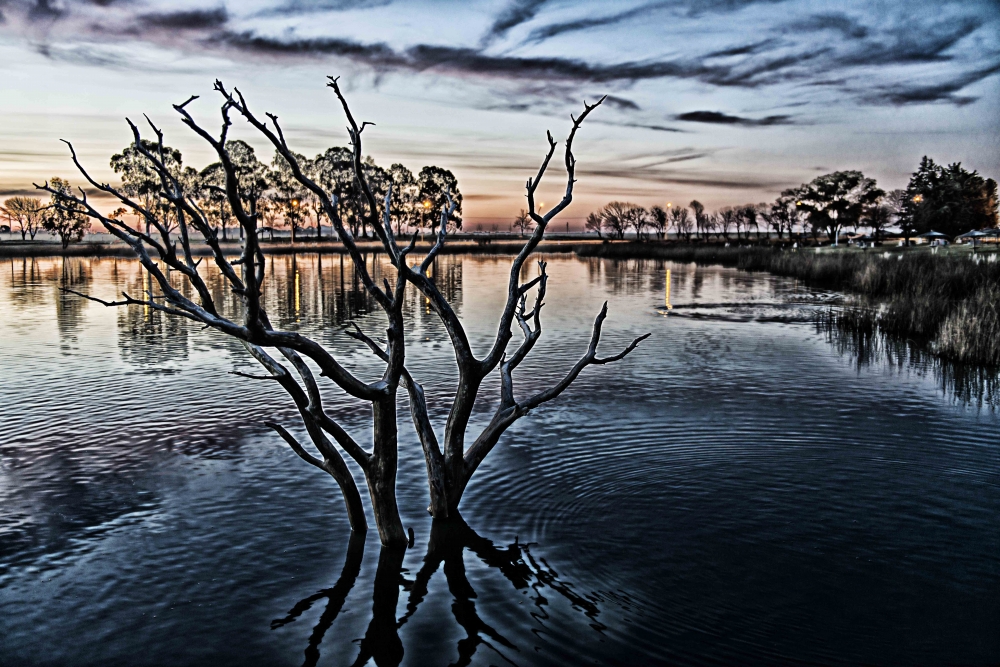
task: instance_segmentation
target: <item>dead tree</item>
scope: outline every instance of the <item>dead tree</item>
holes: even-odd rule
[[[474,354],[461,321],[426,272],[446,244],[448,224],[456,203],[443,207],[436,241],[419,264],[407,262],[419,235],[401,247],[393,235],[389,216],[392,190],[387,193],[382,216],[363,168],[361,136],[367,124],[357,124],[334,77],[327,84],[334,90],[347,118],[355,172],[361,188],[365,214],[397,274],[376,285],[350,231],[339,221],[337,197],[312,180],[287,144],[276,116],[268,113],[264,121],[251,111],[239,89],[228,90],[217,80],[214,88],[223,96],[221,130],[217,137],[197,123],[186,108],[195,96],[174,107],[184,123],[215,149],[225,173],[225,194],[246,238],[239,258],[231,261],[224,256],[213,228],[186,185],[166,168],[162,131],[148,121],[157,138],[156,148],[144,147],[138,127],[129,121],[138,148],[159,176],[172,219],[166,221],[159,209],[147,208],[108,185],[91,178],[68,143],[73,161],[92,187],[111,196],[150,224],[150,234],[135,230],[93,208],[82,188],[79,195],[61,194],[66,204],[79,207],[131,247],[161,292],[109,301],[81,295],[109,306],[141,305],[198,322],[239,340],[268,373],[260,378],[277,381],[292,398],[318,457],[308,451],[284,426],[268,423],[302,459],[333,476],[342,491],[353,531],[366,531],[366,521],[359,493],[341,450],[363,470],[382,545],[397,547],[407,543],[396,505],[395,490],[397,455],[397,390],[402,383],[408,395],[411,418],[424,451],[430,492],[430,512],[436,519],[456,515],[463,493],[479,465],[514,421],[563,392],[587,366],[604,364],[624,358],[646,335],[636,339],[617,355],[601,358],[596,355],[607,304],[597,316],[588,350],[555,386],[520,400],[515,397],[513,374],[541,336],[541,315],[547,279],[543,262],[538,277],[521,284],[519,277],[523,265],[542,239],[548,225],[572,200],[576,161],[571,150],[579,125],[600,101],[575,118],[565,146],[566,188],[564,198],[543,217],[536,211],[534,194],[558,146],[549,133],[549,149],[535,177],[527,181],[528,213],[537,226],[511,266],[507,296],[494,343],[481,359]],[[346,250],[363,285],[387,318],[386,341],[384,347],[356,327],[348,332],[369,347],[386,365],[381,378],[365,383],[345,368],[320,344],[298,333],[274,329],[262,304],[265,258],[258,243],[258,217],[244,209],[239,179],[225,143],[234,110],[268,139],[288,164],[293,176],[316,197]],[[406,370],[403,305],[407,284],[419,290],[445,325],[455,352],[459,378],[441,444],[431,423],[422,386]],[[317,379],[306,360],[319,367],[321,376],[355,398],[372,405],[373,439],[368,452],[324,408]],[[211,259],[242,306],[242,318],[226,318],[215,304],[190,250],[194,233],[211,249]],[[484,379],[499,368],[501,401],[489,425],[466,447],[468,422]],[[198,296],[191,300],[174,287],[157,260],[182,277]],[[516,322],[525,338],[512,352],[506,351]],[[525,303],[534,289],[534,305],[529,312]],[[176,234],[171,234],[168,224],[177,220]],[[39,188],[56,191],[48,183]]]

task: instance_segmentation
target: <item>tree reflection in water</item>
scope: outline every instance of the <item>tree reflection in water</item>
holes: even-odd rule
[[[469,665],[480,646],[484,644],[508,664],[514,664],[518,647],[482,619],[476,608],[476,593],[466,575],[464,555],[468,550],[487,566],[498,571],[517,591],[528,591],[535,608],[531,614],[539,623],[548,620],[546,588],[561,596],[588,619],[591,627],[600,632],[606,628],[596,619],[601,611],[594,601],[575,592],[570,584],[563,583],[543,559],[536,559],[531,552],[531,545],[516,541],[505,547],[499,547],[470,528],[460,516],[433,522],[422,566],[413,579],[404,577],[403,562],[406,550],[381,548],[374,582],[371,620],[359,646],[359,653],[352,665],[361,666],[372,660],[380,667],[400,665],[405,651],[398,632],[416,613],[420,604],[428,594],[430,582],[439,569],[443,571],[453,601],[451,609],[456,622],[467,634],[457,642],[458,660],[452,664],[458,666]],[[341,575],[333,587],[320,590],[298,602],[284,618],[272,620],[271,629],[275,630],[295,621],[316,603],[326,599],[326,606],[312,632],[305,650],[304,666],[316,665],[320,657],[320,644],[340,613],[360,573],[365,548],[365,535],[352,534]],[[396,619],[400,590],[407,592],[406,612]]]
[[[995,410],[1000,409],[1000,369],[952,362],[930,354],[915,341],[901,339],[880,330],[871,314],[873,310],[849,304],[846,308],[853,308],[863,317],[855,317],[849,325],[832,311],[821,314],[817,323],[817,330],[826,334],[829,342],[834,345],[840,354],[851,358],[858,369],[883,363],[897,372],[911,370],[920,375],[931,372],[945,395],[963,403]]]

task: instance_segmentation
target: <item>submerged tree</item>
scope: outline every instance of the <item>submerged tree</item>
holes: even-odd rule
[[[85,195],[41,185],[66,207],[79,207],[133,249],[159,291],[110,302],[87,296],[108,306],[139,305],[194,321],[239,340],[268,373],[263,378],[274,380],[291,396],[317,455],[309,452],[283,425],[269,423],[302,459],[332,476],[342,491],[352,528],[360,532],[367,528],[360,494],[341,451],[363,471],[382,545],[397,547],[407,542],[396,504],[397,394],[401,384],[409,396],[410,414],[425,456],[432,516],[439,519],[455,515],[469,481],[508,428],[531,410],[559,396],[586,367],[621,360],[649,334],[634,339],[624,350],[608,358],[596,356],[608,304],[597,315],[587,351],[557,384],[528,397],[516,397],[513,375],[541,336],[541,315],[548,278],[544,262],[539,262],[539,276],[522,283],[520,278],[524,263],[541,242],[549,223],[572,202],[576,162],[571,146],[578,128],[599,102],[589,106],[573,121],[565,146],[566,189],[562,200],[543,216],[536,210],[535,193],[558,146],[548,134],[548,150],[536,175],[527,181],[528,212],[536,227],[510,267],[507,295],[494,341],[484,356],[476,357],[460,319],[427,271],[447,242],[449,221],[453,221],[459,203],[445,184],[436,241],[419,264],[408,263],[418,235],[401,247],[391,227],[391,185],[380,207],[366,176],[361,139],[366,123],[357,124],[334,77],[328,82],[346,112],[354,169],[363,197],[365,217],[377,236],[396,274],[377,284],[354,240],[336,213],[337,197],[310,177],[303,158],[290,150],[276,116],[257,117],[238,90],[229,91],[217,80],[215,88],[222,96],[222,127],[217,137],[197,123],[186,107],[195,97],[174,107],[184,123],[215,149],[225,175],[225,191],[231,211],[246,235],[241,256],[233,261],[226,257],[207,218],[165,160],[162,132],[151,124],[158,139],[154,146],[142,143],[139,129],[130,122],[137,148],[161,181],[163,195],[178,223],[177,238],[170,235],[165,218],[122,191],[92,179],[70,146],[73,161],[92,186],[151,222],[153,235],[133,229],[95,209]],[[270,141],[287,176],[319,201],[352,262],[361,283],[386,318],[386,344],[380,344],[356,327],[349,332],[385,363],[381,377],[368,383],[340,364],[326,348],[301,333],[274,328],[262,302],[267,262],[258,242],[258,219],[244,207],[238,170],[226,145],[234,110]],[[404,293],[409,284],[421,292],[448,332],[458,368],[458,380],[441,442],[431,422],[422,386],[405,367]],[[371,404],[373,424],[371,450],[364,449],[324,408],[319,382],[331,382],[352,397]],[[224,312],[198,270],[191,242],[195,234],[210,248],[212,261],[242,306],[238,318]],[[490,423],[467,445],[469,422],[484,380],[498,370],[500,399]],[[523,334],[523,342],[508,352],[515,324]],[[526,299],[534,289],[534,304],[529,311]],[[313,362],[321,371],[318,377],[306,360]]]

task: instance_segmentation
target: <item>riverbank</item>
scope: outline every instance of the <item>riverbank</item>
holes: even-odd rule
[[[0,244],[0,258],[23,257],[135,257],[134,251],[122,242],[87,241],[71,244],[65,249],[56,241],[13,241]],[[450,238],[442,250],[442,254],[490,254],[515,255],[520,251],[526,240],[506,235],[500,238]],[[261,250],[268,255],[278,255],[303,253],[346,254],[346,248],[333,239],[318,241],[312,240],[293,244],[287,241],[261,241]],[[547,253],[570,253],[581,247],[585,248],[591,245],[600,245],[600,241],[590,239],[569,238],[543,241],[536,251]],[[361,252],[368,254],[385,252],[382,244],[376,241],[359,241],[357,245]],[[239,241],[221,242],[220,247],[227,256],[238,257],[242,250]],[[208,246],[198,245],[191,249],[194,256],[210,256],[212,252]],[[417,243],[414,250],[415,254],[426,253],[432,246],[432,242],[428,240]]]
[[[721,265],[797,278],[815,286],[841,291],[854,295],[845,306],[822,315],[825,323],[851,335],[866,336],[882,333],[901,341],[909,341],[948,361],[1000,368],[1000,254],[995,250],[974,253],[968,248],[892,248],[863,250],[850,248],[836,249],[784,249],[760,247],[715,247],[627,243],[579,248],[578,255],[612,258],[650,258]]]

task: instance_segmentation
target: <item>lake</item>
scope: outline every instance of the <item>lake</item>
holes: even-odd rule
[[[950,392],[933,364],[859,358],[813,324],[813,314],[840,298],[783,277],[659,261],[616,261],[551,255],[543,337],[515,378],[519,395],[553,384],[586,349],[594,315],[610,301],[601,349],[607,355],[643,332],[653,335],[620,364],[588,368],[567,392],[512,427],[473,479],[461,505],[465,524],[431,525],[422,454],[406,412],[402,411],[398,498],[404,523],[416,538],[401,560],[380,551],[376,532],[352,541],[339,491],[329,477],[304,463],[262,422],[272,418],[300,431],[290,399],[270,383],[234,376],[233,371],[259,373],[240,346],[212,332],[135,307],[114,310],[60,291],[61,285],[105,299],[144,289],[137,262],[124,259],[13,259],[0,263],[0,665],[406,665],[904,664],[997,664],[1000,655],[1000,413]],[[276,325],[314,335],[367,379],[381,374],[377,361],[341,330],[350,319],[377,335],[380,318],[336,254],[271,257],[267,307]],[[434,264],[434,277],[466,323],[474,349],[481,354],[495,333],[510,257],[443,256]],[[455,366],[446,334],[421,297],[408,295],[408,366],[427,391],[432,416],[442,429]],[[331,389],[326,400],[338,418],[362,442],[371,437],[367,410]],[[484,397],[498,395],[496,378],[484,383]],[[484,405],[473,421],[485,426],[491,406]],[[373,271],[389,273],[382,258],[374,256]]]

